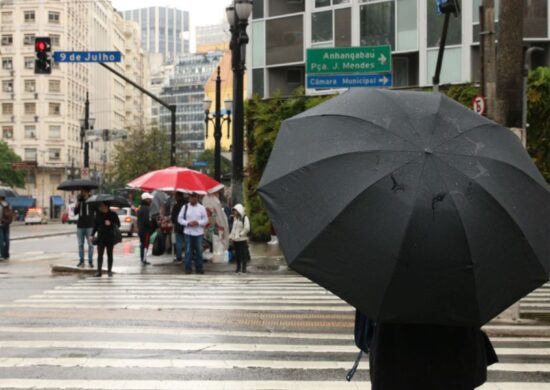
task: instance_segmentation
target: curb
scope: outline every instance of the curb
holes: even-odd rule
[[[10,237],[10,241],[19,241],[31,239],[52,237],[68,235],[74,233],[72,232],[57,232],[59,233],[54,233],[42,234],[30,236],[14,237]]]

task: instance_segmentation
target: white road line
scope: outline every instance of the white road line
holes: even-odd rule
[[[342,389],[369,390],[371,385],[367,382],[355,381],[351,382],[341,381],[263,381],[256,380],[246,381],[182,381],[160,380],[80,380],[33,379],[2,378],[1,388],[26,389],[58,389],[107,390],[222,390],[271,390],[275,389],[282,390],[337,390]],[[521,390],[531,390],[531,388],[521,388]]]
[[[76,298],[63,298],[59,299],[45,298],[22,299],[15,301],[18,303],[28,303],[32,304],[44,302],[49,303],[79,303],[86,304],[93,303],[102,304],[106,303],[111,304],[125,304],[129,303],[133,304],[152,305],[169,305],[180,303],[185,305],[190,300],[186,297],[181,297],[169,299],[156,299],[154,298],[146,299],[118,298],[108,297],[102,298],[86,298],[82,299]],[[267,299],[263,297],[250,298],[246,299],[228,298],[208,298],[194,297],[193,302],[206,304],[213,303],[233,303],[237,302],[240,304],[305,304],[309,305],[314,304],[325,304],[329,305],[342,304],[345,302],[338,299],[325,300],[321,299],[312,299],[306,300],[286,298],[288,299]]]
[[[162,335],[185,336],[217,336],[257,338],[306,339],[317,340],[340,340],[353,341],[353,334],[329,333],[307,333],[273,332],[251,331],[236,331],[209,329],[187,328],[178,327],[176,328],[136,328],[90,327],[34,327],[0,327],[0,333],[7,333],[30,334],[43,333],[47,334],[54,333],[66,334],[75,333],[83,333],[88,334],[92,333],[105,334],[139,334]]]
[[[76,300],[99,299],[166,299],[170,300],[179,299],[183,300],[196,299],[210,299],[215,298],[239,300],[270,299],[275,299],[284,300],[289,299],[312,300],[329,300],[340,301],[338,297],[326,294],[320,295],[278,294],[280,295],[270,294],[260,294],[252,296],[217,294],[203,294],[197,293],[181,295],[166,294],[132,293],[103,293],[91,294],[38,294],[30,296],[25,299],[69,299]]]
[[[307,291],[269,290],[265,289],[261,290],[244,289],[238,290],[218,290],[214,288],[208,290],[204,290],[204,294],[197,293],[200,289],[140,289],[104,289],[99,288],[91,290],[47,290],[40,295],[56,295],[79,296],[104,294],[109,295],[127,295],[138,294],[163,295],[167,294],[171,296],[183,295],[226,295],[239,293],[240,297],[244,293],[252,293],[256,295],[265,295],[290,296],[330,296],[335,297],[335,295],[327,291]]]
[[[550,384],[547,383],[535,382],[528,383],[524,382],[499,382],[497,383],[487,383],[476,389],[479,390],[550,390]]]

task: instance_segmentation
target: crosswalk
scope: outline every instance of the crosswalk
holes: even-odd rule
[[[352,365],[357,353],[352,337],[354,311],[346,303],[320,287],[297,275],[205,275],[201,276],[147,275],[117,276],[111,279],[86,278],[63,284],[40,293],[0,305],[0,389],[128,389],[273,390],[369,389],[368,359],[363,359],[353,383],[345,382],[345,374]],[[533,336],[525,337],[514,335],[519,326],[489,325],[487,331],[509,335],[491,338],[501,362],[489,368],[489,380],[481,390],[519,390],[550,389],[550,327],[532,325],[525,327]],[[525,299],[521,305],[545,305],[550,288],[546,286]],[[536,306],[531,310],[542,310],[545,306]]]

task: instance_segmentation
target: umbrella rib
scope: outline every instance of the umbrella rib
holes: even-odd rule
[[[495,123],[487,122],[489,123],[484,123],[473,127],[464,131],[453,137],[449,139],[441,141],[440,143],[434,146],[433,146],[432,150],[434,150],[434,151],[438,148],[443,145],[451,142],[462,136],[466,135],[473,131],[483,127],[497,128],[501,128],[503,127]]]
[[[473,178],[468,177],[465,173],[454,167],[444,160],[439,157],[439,160],[461,175],[469,181],[474,183],[489,197],[494,200],[496,204],[512,222],[518,230],[523,233],[523,231],[516,220],[513,217],[495,196],[476,180]],[[536,254],[527,236],[523,235],[530,248],[532,252]],[[546,271],[545,267],[539,262],[545,273],[549,278],[550,276]]]

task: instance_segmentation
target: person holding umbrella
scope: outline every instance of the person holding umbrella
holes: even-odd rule
[[[0,191],[0,256],[4,260],[8,260],[10,256],[9,252],[10,244],[10,225],[13,221],[13,212],[11,207],[5,199],[4,193]]]
[[[84,266],[84,253],[85,241],[87,242],[88,248],[88,262],[90,267],[93,267],[93,261],[94,249],[91,240],[92,232],[94,225],[94,208],[85,202],[90,198],[90,189],[86,188],[81,190],[78,196],[76,205],[73,212],[78,215],[77,226],[77,235],[79,254],[79,262],[77,266],[80,267]]]
[[[102,272],[103,258],[105,251],[107,252],[108,262],[108,276],[112,278],[113,254],[113,250],[116,243],[115,232],[115,227],[120,227],[120,222],[117,214],[110,209],[108,202],[101,202],[98,208],[92,233],[93,241],[97,243],[98,249],[98,260],[96,277],[102,277]],[[97,238],[94,236],[97,232]]]
[[[182,258],[184,239],[185,239],[183,231],[184,227],[178,223],[178,218],[180,213],[185,204],[185,200],[184,196],[182,192],[176,191],[174,197],[175,202],[172,207],[171,212],[171,220],[174,227],[175,243],[175,262],[179,263],[183,262],[183,256]]]
[[[185,273],[189,275],[192,271],[192,258],[194,259],[196,272],[198,274],[204,274],[203,265],[202,249],[202,244],[204,232],[204,228],[208,223],[208,217],[205,207],[198,202],[198,194],[194,192],[189,195],[189,203],[182,208],[178,217],[178,223],[184,227],[185,241]]]
[[[150,206],[154,197],[149,193],[146,192],[141,195],[141,204],[137,215],[138,221],[138,233],[140,240],[140,260],[142,265],[146,265],[150,264],[147,260],[147,253],[149,245],[151,235],[156,228],[156,222],[151,218],[150,211]]]

